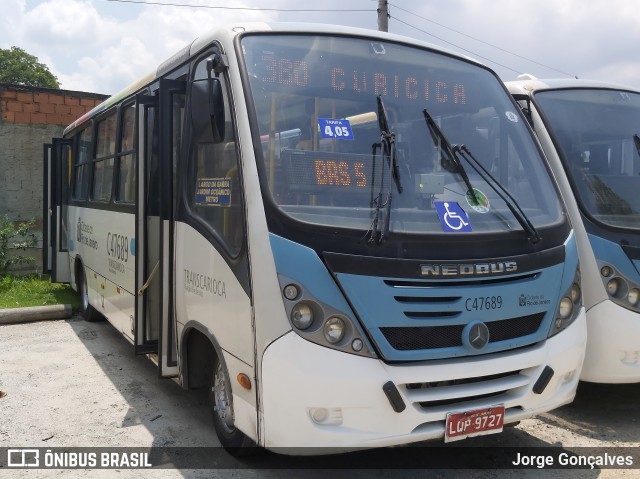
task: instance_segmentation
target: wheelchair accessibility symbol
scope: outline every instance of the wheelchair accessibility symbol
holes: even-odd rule
[[[470,232],[472,229],[469,219],[466,213],[457,202],[449,202],[435,201],[434,203],[443,231],[448,232]]]

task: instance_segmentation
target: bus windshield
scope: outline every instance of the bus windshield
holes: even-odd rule
[[[486,174],[493,176],[520,206],[535,229],[561,222],[561,209],[555,189],[521,115],[493,73],[477,64],[423,48],[397,43],[345,36],[260,34],[243,36],[242,46],[259,132],[254,140],[262,180],[279,212],[305,224],[372,231],[380,220],[390,233],[426,234],[459,231],[500,233],[522,230],[521,223]],[[445,150],[447,145],[465,148],[483,167],[468,163],[464,158],[454,163]],[[443,135],[434,135],[425,118],[431,117]]]
[[[552,134],[566,171],[573,185],[574,192],[584,212],[592,218],[605,225],[628,229],[640,229],[640,158],[639,154],[640,140],[640,94],[620,90],[598,89],[544,90],[535,94],[535,101]]]

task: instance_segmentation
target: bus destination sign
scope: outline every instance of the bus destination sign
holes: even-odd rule
[[[231,178],[197,178],[196,183],[195,204],[198,206],[230,206],[231,200]]]

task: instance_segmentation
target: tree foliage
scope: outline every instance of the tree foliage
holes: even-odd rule
[[[60,87],[56,76],[51,73],[46,65],[39,62],[37,57],[29,54],[19,47],[14,46],[9,49],[0,49],[0,82],[29,86],[59,89]]]
[[[34,219],[16,224],[5,214],[0,217],[0,277],[4,276],[13,265],[30,264],[34,262],[33,258],[15,252],[15,250],[22,250],[24,251],[37,245],[37,238],[33,231],[35,224]]]

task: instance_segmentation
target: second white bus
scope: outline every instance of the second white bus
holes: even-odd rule
[[[542,80],[526,75],[517,81],[507,82],[508,89],[526,110],[563,192],[569,212],[572,216],[580,252],[584,300],[587,311],[588,337],[586,355],[581,377],[585,381],[604,383],[630,383],[640,381],[640,98],[640,90],[609,83],[576,79]]]

